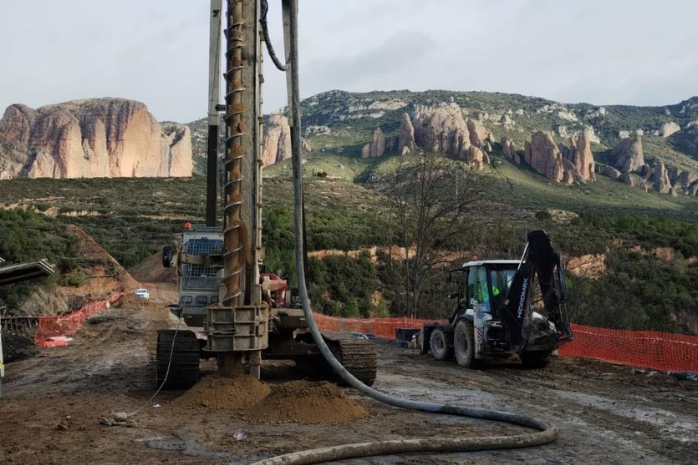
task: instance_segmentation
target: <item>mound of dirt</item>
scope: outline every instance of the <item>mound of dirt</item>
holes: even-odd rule
[[[185,409],[197,409],[202,407],[213,410],[227,410],[245,412],[245,416],[249,421],[265,423],[290,423],[314,425],[332,425],[369,417],[370,413],[355,401],[346,396],[343,390],[332,384],[325,382],[296,381],[270,385],[249,377],[229,379],[212,376],[205,378],[184,394],[173,401],[172,406]]]
[[[233,379],[221,378],[212,376],[203,379],[183,395],[174,401],[173,405],[182,408],[199,408],[203,407],[214,410],[244,410],[256,405],[270,395],[271,389],[267,384],[247,376]]]
[[[113,306],[117,308],[128,308],[139,309],[149,305],[149,301],[143,298],[139,297],[132,293],[127,293],[119,298],[116,302],[113,303]]]
[[[131,276],[135,279],[144,283],[167,282],[176,282],[175,268],[165,268],[162,264],[162,251],[159,251],[128,270]]]
[[[271,395],[266,399],[255,409],[253,419],[268,423],[326,424],[338,424],[367,417],[371,414],[355,401],[347,397],[343,390],[332,384],[326,382],[314,383],[303,381],[294,381],[273,386]]]

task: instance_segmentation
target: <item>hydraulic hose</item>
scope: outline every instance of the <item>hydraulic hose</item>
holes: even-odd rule
[[[279,456],[257,462],[253,465],[304,465],[372,456],[409,453],[478,451],[520,448],[544,445],[555,441],[558,435],[558,429],[550,423],[529,416],[508,412],[409,400],[388,395],[366,385],[353,376],[335,357],[327,345],[313,317],[306,284],[303,254],[304,245],[303,228],[303,184],[301,150],[301,119],[298,56],[298,38],[297,34],[298,0],[283,0],[290,9],[291,42],[290,51],[292,125],[291,130],[294,191],[295,262],[300,296],[305,317],[315,342],[323,356],[339,376],[353,388],[378,401],[398,408],[502,422],[537,430],[536,432],[506,436],[451,438],[406,439],[351,444],[301,451]]]

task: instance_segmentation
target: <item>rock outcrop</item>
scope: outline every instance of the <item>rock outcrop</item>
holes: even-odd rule
[[[415,106],[413,117],[415,141],[417,145],[428,151],[444,153],[451,156],[462,158],[466,156],[471,145],[469,131],[461,109],[458,105],[453,103],[446,105],[442,105],[437,107]]]
[[[404,113],[403,116],[400,127],[400,132],[398,138],[398,144],[397,149],[400,154],[404,155],[414,150],[415,146],[415,130],[410,117],[408,113]]]
[[[553,181],[566,184],[583,183],[596,180],[596,165],[591,148],[591,143],[594,133],[590,127],[574,134],[571,139],[571,147],[561,144],[556,144],[551,134],[539,131],[533,135],[531,142],[526,142],[524,160],[536,171]],[[513,142],[505,138],[502,143],[504,157],[517,162]]]
[[[291,158],[292,154],[291,137],[291,132],[287,116],[279,114],[274,114],[269,117],[265,123],[264,130],[262,160],[263,166],[267,167],[283,160]]]
[[[632,187],[637,188],[644,189],[642,190],[648,191],[648,187],[644,180],[640,176],[630,173],[626,173],[622,175],[621,180],[626,184]]]
[[[622,174],[619,170],[610,166],[606,165],[597,165],[597,171],[598,173],[615,180],[621,178]]]
[[[634,137],[622,140],[613,150],[611,155],[615,157],[614,167],[620,171],[625,173],[636,172],[643,168],[645,164],[644,154],[641,137],[636,136]]]
[[[385,153],[386,147],[386,141],[383,132],[380,128],[376,128],[373,135],[372,141],[364,146],[362,150],[361,157],[365,159],[368,158],[376,158],[381,156]]]
[[[572,138],[572,147],[569,151],[569,160],[580,174],[584,181],[591,181],[595,180],[595,162],[593,154],[591,150],[591,141],[593,134],[593,132],[589,127]]]
[[[143,103],[120,99],[97,99],[68,102],[44,107],[35,110],[23,105],[11,105],[0,122],[0,179],[10,179],[19,177],[36,178],[126,177],[187,177],[192,175],[193,166],[190,128],[173,124],[162,128]]]
[[[652,169],[651,180],[655,189],[659,192],[665,194],[675,194],[672,184],[669,178],[668,171],[666,167],[663,162],[658,162]]]
[[[483,124],[480,120],[475,120],[469,119],[466,124],[469,132],[469,136],[471,144],[477,147],[481,147],[488,141],[492,141],[492,136],[491,132],[486,129]]]
[[[584,179],[582,175],[570,161],[564,158],[560,149],[550,134],[539,131],[534,134],[531,141],[526,143],[524,158],[527,163],[536,171],[552,181],[565,184],[571,184],[575,182],[583,182]]]
[[[619,179],[632,187],[639,188],[647,191],[651,189],[661,193],[675,196],[681,193],[693,196],[698,196],[698,174],[691,172],[667,166],[660,160],[654,160],[651,165],[645,162],[641,137],[636,135],[629,139],[622,140],[611,153],[615,159],[614,163],[615,169],[609,167],[599,172],[614,179]],[[614,171],[621,173],[619,178]]]
[[[479,147],[471,146],[465,154],[463,154],[461,158],[471,167],[480,170],[484,167],[485,163],[489,163],[489,158],[485,152],[481,149]]]
[[[521,164],[521,158],[516,150],[515,144],[511,138],[503,137],[501,143],[503,156],[509,160],[517,164]]]
[[[665,138],[667,138],[681,130],[681,127],[677,123],[673,122],[669,122],[662,125],[660,129],[655,132],[655,135]]]

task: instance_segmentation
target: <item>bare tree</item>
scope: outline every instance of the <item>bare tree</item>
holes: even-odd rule
[[[483,196],[480,177],[465,165],[441,155],[421,153],[402,162],[395,174],[388,179],[386,193],[391,203],[391,219],[394,215],[396,223],[395,228],[404,252],[401,292],[396,292],[407,315],[415,319],[424,308],[423,294],[438,279],[443,279],[443,266],[447,263],[445,246],[462,227],[469,227],[463,223],[469,207]]]

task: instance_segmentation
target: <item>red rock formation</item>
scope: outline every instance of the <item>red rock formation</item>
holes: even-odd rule
[[[481,148],[487,141],[491,141],[493,137],[490,131],[485,128],[483,124],[480,120],[473,120],[469,119],[467,122],[467,127],[469,132],[469,136],[471,144]]]
[[[645,162],[642,141],[641,137],[637,136],[623,140],[613,149],[612,154],[616,160],[614,164],[614,167],[624,173],[636,172],[640,170],[645,166]]]
[[[536,132],[533,136],[531,142],[526,142],[525,153],[525,160],[533,169],[547,178],[553,181],[566,184],[572,184],[575,180],[575,168],[571,163],[564,159],[557,145],[550,134],[542,132]]]
[[[665,194],[673,193],[673,188],[671,182],[669,178],[668,173],[666,166],[662,162],[658,162],[652,169],[652,174],[651,179],[654,185],[654,188],[659,192]]]
[[[119,99],[100,99],[77,101],[43,107],[36,110],[20,105],[9,106],[0,124],[0,179],[23,177],[35,178],[126,177],[191,176],[193,168],[191,138],[188,127],[175,125],[162,129],[143,103]]]
[[[481,149],[472,145],[468,150],[466,155],[463,157],[466,163],[470,166],[478,170],[481,170],[488,159],[486,153]]]
[[[264,167],[270,166],[280,161],[291,158],[292,154],[291,137],[291,132],[288,120],[286,116],[279,114],[274,114],[269,117],[265,123],[264,130],[262,160]]]
[[[410,117],[408,113],[404,113],[401,123],[399,136],[398,137],[398,145],[397,150],[403,155],[410,152],[414,149],[415,141],[415,130]]]
[[[583,181],[591,181],[595,180],[595,162],[593,154],[591,150],[591,140],[593,133],[590,128],[586,128],[585,130],[572,138],[572,148],[570,152],[571,156],[569,160],[580,174]]]
[[[501,142],[502,148],[502,152],[505,158],[517,164],[521,164],[521,158],[517,152],[514,142],[510,138],[504,137]]]
[[[361,157],[365,159],[366,158],[377,158],[381,156],[385,153],[386,147],[386,141],[383,132],[380,128],[376,128],[373,134],[372,141],[368,144],[363,147]]]
[[[470,147],[470,137],[467,125],[463,117],[462,111],[458,105],[452,104],[435,107],[416,106],[414,112],[414,131],[416,144],[427,151],[444,153],[456,157],[466,156]]]

